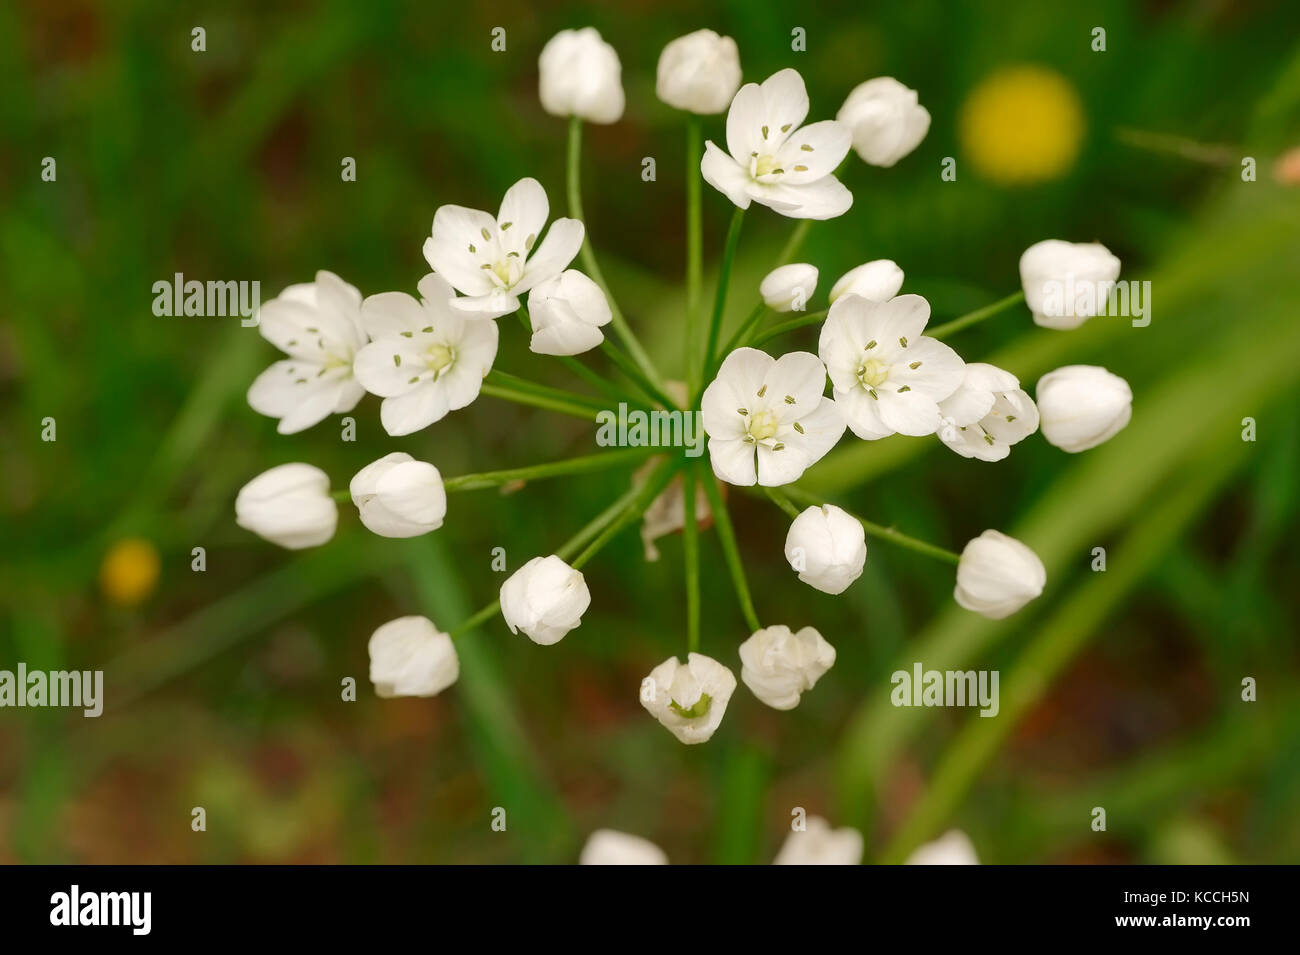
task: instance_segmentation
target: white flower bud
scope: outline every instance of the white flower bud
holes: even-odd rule
[[[1110,439],[1129,423],[1132,411],[1132,390],[1125,380],[1099,366],[1075,365],[1056,369],[1039,379],[1036,390],[1042,433],[1049,443],[1068,452],[1078,452],[1092,448]]]
[[[958,830],[951,830],[940,838],[917,848],[905,861],[904,865],[979,865],[974,845],[966,834]]]
[[[828,822],[820,817],[811,816],[806,819],[804,831],[791,831],[772,863],[776,865],[857,865],[861,862],[865,840],[859,831],[850,827],[832,830]]]
[[[522,632],[539,645],[550,645],[559,641],[571,630],[580,625],[582,616],[589,607],[591,597],[583,575],[557,556],[534,557],[507,579],[500,589],[501,612],[512,633]]]
[[[810,690],[835,662],[837,652],[813,627],[804,627],[795,634],[787,626],[775,625],[757,631],[738,648],[742,664],[741,679],[760,701],[775,709],[788,710],[798,706],[802,692]]]
[[[864,528],[859,521],[840,508],[830,504],[819,507],[809,506],[794,519],[788,531],[784,550],[787,561],[797,573],[800,580],[825,593],[840,594],[861,575],[867,554]]]
[[[852,91],[838,113],[836,119],[851,128],[853,148],[864,162],[874,166],[889,167],[914,150],[926,136],[931,120],[929,112],[919,104],[917,93],[891,77],[878,77],[862,83]]]
[[[625,102],[621,79],[621,66],[616,50],[603,40],[596,29],[588,27],[578,30],[564,30],[552,37],[543,48],[539,60],[540,83],[539,90],[541,103],[547,112],[559,116],[577,116],[592,123],[607,124],[617,122],[623,114]]]
[[[304,463],[291,463],[274,467],[251,480],[238,493],[235,504],[237,524],[271,542],[289,549],[300,549],[320,545],[331,539],[337,526],[337,507],[330,494],[329,478],[321,469]]]
[[[362,523],[375,534],[393,538],[413,537],[435,530],[442,525],[447,505],[445,489],[438,469],[431,464],[416,460],[404,452],[394,452],[370,464],[357,473],[350,483],[350,495],[359,512]]]
[[[611,829],[600,829],[591,834],[580,855],[579,865],[668,865],[668,858],[661,848],[643,838]]]
[[[886,302],[898,294],[904,280],[903,270],[892,260],[883,259],[871,261],[856,267],[843,275],[833,286],[828,299],[832,304],[843,295],[853,294],[878,303]]]
[[[778,267],[769,273],[760,284],[760,294],[765,304],[776,312],[804,311],[816,288],[819,274],[818,269],[810,264],[797,263]]]
[[[383,698],[406,696],[431,697],[455,683],[459,674],[459,661],[450,636],[438,630],[430,620],[421,616],[406,616],[387,622],[374,631],[368,645],[370,663],[369,676],[375,688],[376,695]]]
[[[720,36],[712,30],[702,29],[671,41],[664,49],[658,62],[656,92],[661,100],[675,108],[704,115],[717,114],[726,111],[741,83],[742,75],[737,46],[733,38]]]
[[[1061,240],[1044,240],[1028,248],[1021,256],[1020,273],[1027,304],[1037,325],[1054,329],[1074,329],[1101,311],[1120,273],[1121,262],[1101,243],[1073,243]]]
[[[1017,611],[1041,594],[1046,581],[1045,569],[1037,555],[1022,542],[994,530],[987,530],[978,537],[968,542],[960,557],[954,598],[960,606],[991,619],[1002,619]]]
[[[695,744],[708,741],[720,724],[729,700],[736,687],[736,680],[732,671],[714,659],[698,653],[690,653],[686,665],[673,656],[656,667],[643,682],[640,691],[641,704],[683,744]]]
[[[557,356],[577,355],[600,345],[604,338],[600,328],[612,320],[612,312],[604,293],[594,281],[579,271],[570,269],[541,283],[531,291],[528,302],[533,331],[530,348],[533,353]]]

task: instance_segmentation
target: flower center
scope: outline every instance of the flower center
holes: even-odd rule
[[[890,366],[875,359],[868,359],[858,367],[856,375],[861,384],[866,388],[870,389],[881,385],[889,378]]]
[[[445,370],[455,363],[455,350],[448,346],[440,344],[432,344],[427,347],[426,354],[426,364],[434,374],[435,379]]]
[[[769,411],[760,411],[752,416],[747,427],[747,432],[753,441],[760,442],[770,439],[777,434],[780,423],[776,415]]]
[[[766,176],[783,174],[785,170],[779,166],[776,157],[770,154],[756,155],[751,156],[750,168],[751,176],[756,179]]]
[[[702,694],[690,707],[684,707],[675,700],[670,700],[669,705],[673,712],[686,719],[697,719],[706,715],[709,711],[712,700],[710,694]]]

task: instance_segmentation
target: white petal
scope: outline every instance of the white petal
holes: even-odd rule
[[[782,183],[793,185],[813,182],[833,173],[848,153],[852,139],[849,128],[838,122],[829,120],[807,125],[793,132],[775,157],[785,171],[781,178]]]
[[[707,142],[704,155],[701,161],[701,173],[705,181],[714,188],[723,193],[733,204],[742,209],[747,209],[751,203],[748,188],[752,181],[746,168],[726,154],[711,142]]]
[[[737,486],[753,486],[757,480],[754,446],[737,439],[710,438],[708,445],[710,459],[714,473],[721,481]]]
[[[498,240],[504,252],[515,251],[521,258],[525,258],[532,245],[541,234],[549,214],[549,203],[544,189],[536,179],[524,178],[515,183],[504,196],[498,216]],[[533,242],[527,241],[531,235]]]
[[[495,243],[495,238],[484,239],[483,232],[493,237],[497,228],[496,222],[487,212],[454,205],[445,205],[438,208],[435,214],[431,236],[424,242],[424,255],[432,269],[443,276],[454,288],[467,295],[482,295],[491,290],[495,285],[484,273],[482,263]],[[470,252],[471,245],[478,251]]]
[[[515,293],[521,293],[565,270],[582,247],[585,235],[585,229],[581,221],[570,218],[559,218],[553,223],[548,230],[545,238],[528,259],[522,276],[512,289]]]
[[[381,421],[387,433],[393,437],[414,433],[441,419],[449,411],[447,390],[442,382],[424,382],[409,393],[395,397],[386,398],[381,405]]]
[[[851,192],[834,176],[828,175],[813,182],[799,185],[766,185],[759,183],[752,184],[748,192],[754,200],[787,217],[817,220],[824,220],[837,217],[845,213],[852,206],[853,198]]]
[[[419,301],[404,292],[384,292],[367,297],[361,305],[361,321],[366,332],[372,340],[399,335],[403,332],[414,332],[428,325],[429,321]]]
[[[520,302],[517,296],[500,288],[494,288],[489,292],[482,295],[461,296],[449,300],[450,308],[472,319],[494,319],[518,311]]]
[[[761,150],[763,144],[761,130],[766,121],[766,113],[763,93],[758,84],[743,85],[733,99],[728,112],[726,130],[727,147],[732,157],[739,162],[747,162],[750,154]]]

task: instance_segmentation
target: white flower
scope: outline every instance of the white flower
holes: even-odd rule
[[[671,41],[664,49],[658,61],[656,91],[659,98],[670,106],[703,115],[716,114],[726,110],[741,83],[742,75],[737,46],[733,38],[720,36],[712,30],[702,29]]]
[[[852,431],[860,438],[874,440],[896,433],[919,436],[935,433],[940,424],[939,402],[951,395],[961,384],[965,364],[949,346],[922,335],[930,315],[929,303],[919,295],[907,294],[879,304],[856,295],[845,295],[832,305],[820,335],[819,352],[833,384],[834,399]]]
[[[946,445],[964,457],[990,461],[1002,460],[1011,452],[1009,448],[1037,430],[1039,421],[1038,409],[1027,393],[1020,389],[1018,379],[1008,372],[987,363],[970,363],[965,366],[965,374],[961,386],[939,405],[943,421],[937,434]]]
[[[877,77],[861,84],[852,91],[837,114],[837,120],[849,127],[852,133],[853,148],[865,163],[880,167],[890,167],[914,150],[927,134],[931,120],[929,112],[918,103],[918,93],[891,77]]]
[[[777,312],[804,311],[816,288],[819,274],[817,268],[809,264],[796,263],[778,267],[769,273],[760,284],[760,295],[767,306]]]
[[[376,695],[382,698],[406,696],[432,697],[453,684],[459,676],[459,661],[450,636],[438,630],[430,620],[422,616],[406,616],[389,621],[374,631],[368,645],[370,664],[369,677],[375,688]]]
[[[546,43],[539,57],[539,92],[542,106],[548,113],[558,116],[576,116],[593,123],[606,124],[617,122],[623,114],[625,101],[621,80],[621,66],[617,53],[601,36],[595,28],[587,27],[579,30],[563,30]]]
[[[807,352],[793,352],[776,359],[755,348],[740,348],[727,355],[715,379],[704,391],[700,405],[713,471],[724,482],[742,486],[778,486],[796,481],[808,467],[825,455],[843,435],[844,423],[833,401],[823,396],[826,369],[817,357]]]
[[[368,392],[382,397],[381,422],[388,435],[412,434],[443,418],[450,411],[467,406],[478,397],[483,378],[491,368],[496,355],[498,332],[494,322],[472,321],[449,306],[454,294],[442,276],[428,273],[419,283],[421,301],[398,291],[369,296],[362,304],[362,322],[373,341],[358,352],[354,366],[356,377]]]
[[[818,590],[830,594],[840,594],[861,575],[867,555],[864,527],[860,522],[839,507],[827,504],[820,507],[810,506],[794,519],[787,534],[784,551],[786,558],[801,580]]]
[[[496,219],[486,212],[455,205],[443,205],[436,210],[430,237],[425,240],[423,251],[429,266],[465,297],[451,299],[452,307],[478,318],[495,318],[519,310],[519,295],[560,274],[580,251],[585,233],[582,222],[572,218],[557,218],[539,247],[536,243],[549,217],[549,202],[543,187],[533,178],[523,178],[506,192]]]
[[[579,865],[668,865],[668,858],[661,848],[643,838],[611,829],[600,829],[591,834],[581,853]]]
[[[1101,243],[1073,243],[1061,240],[1046,240],[1034,244],[1023,253],[1020,262],[1020,273],[1027,304],[1037,325],[1054,329],[1074,329],[1101,311],[1120,273],[1121,262]]]
[[[329,477],[319,468],[303,463],[290,463],[271,468],[251,480],[240,489],[235,502],[236,522],[240,526],[279,546],[294,550],[320,545],[331,539],[337,526],[337,506],[330,494]]]
[[[774,860],[774,865],[856,865],[861,863],[864,845],[863,837],[858,830],[848,827],[832,830],[828,822],[820,817],[811,816],[806,819],[804,831],[791,831]]]
[[[434,465],[416,460],[404,452],[394,452],[370,464],[357,473],[350,483],[350,495],[359,512],[362,523],[371,531],[384,537],[403,538],[416,536],[441,528],[446,511],[446,494],[440,473]]]
[[[958,830],[951,830],[940,838],[917,848],[905,861],[904,865],[979,865],[974,845],[966,834]]]
[[[640,700],[645,709],[685,745],[706,742],[720,725],[729,700],[736,687],[736,680],[732,671],[714,659],[698,653],[688,653],[688,663],[683,664],[674,656],[655,667],[642,682]]]
[[[741,679],[759,700],[774,709],[789,710],[797,706],[804,691],[810,690],[835,662],[836,651],[813,627],[804,627],[796,633],[781,624],[756,631],[738,648],[742,664]]]
[[[832,174],[850,148],[850,130],[836,121],[822,121],[799,129],[808,112],[809,103],[803,79],[794,69],[784,69],[761,84],[747,84],[738,91],[728,113],[726,132],[728,154],[709,141],[700,167],[705,180],[743,210],[755,201],[791,218],[828,219],[844,214],[852,204],[852,193]]]
[[[1075,365],[1060,368],[1046,374],[1037,383],[1036,394],[1041,415],[1041,431],[1048,442],[1068,452],[1078,452],[1092,448],[1110,439],[1129,423],[1132,412],[1132,390],[1125,380],[1099,366]]]
[[[960,606],[994,620],[1002,619],[1017,611],[1041,594],[1046,581],[1045,569],[1037,555],[1020,541],[991,529],[968,542],[960,556],[954,598]]]
[[[875,302],[885,302],[897,295],[904,281],[904,272],[893,260],[881,259],[867,262],[852,269],[835,282],[829,294],[829,301],[833,304],[843,295],[854,294]]]
[[[250,406],[259,413],[280,419],[277,431],[282,434],[297,433],[321,421],[331,413],[345,413],[355,407],[365,391],[353,378],[353,357],[367,341],[359,320],[360,291],[328,271],[319,271],[314,283],[292,285],[260,307],[259,328],[261,335],[290,357],[272,364],[255,379],[246,396]]]
[[[530,348],[534,353],[561,356],[577,355],[601,344],[604,338],[600,328],[612,320],[612,312],[604,293],[594,281],[581,272],[570,269],[537,285],[530,293],[528,302],[532,328]]]
[[[590,605],[591,596],[583,575],[556,555],[532,558],[505,581],[500,590],[500,603],[503,616],[512,633],[522,632],[539,645],[552,645],[581,624],[581,618]]]

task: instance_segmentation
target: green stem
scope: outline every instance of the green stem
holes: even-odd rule
[[[696,469],[693,462],[688,462],[683,471],[683,496],[684,511],[683,544],[687,613],[687,632],[688,652],[698,652],[700,639],[700,580],[699,557],[699,533],[696,518]]]
[[[787,320],[771,327],[755,338],[752,342],[744,343],[756,347],[760,347],[770,340],[787,332],[811,325],[823,322],[827,314],[828,308]]]
[[[782,492],[775,488],[771,487],[764,487],[767,496],[792,519],[797,518],[800,514],[799,509]]]
[[[744,210],[737,207],[734,212],[726,239],[715,296],[713,311],[703,356],[704,367],[708,368],[712,367],[726,301],[732,267],[743,222]],[[697,398],[700,390],[698,386],[695,393]]]
[[[622,352],[614,343],[607,339],[602,342],[601,349],[644,395],[651,404],[659,403],[668,409],[678,408],[677,404],[659,387],[645,376],[629,357]]]
[[[565,400],[559,400],[529,391],[522,391],[485,381],[481,387],[482,394],[581,418],[593,422],[598,411],[585,404],[578,404]]]
[[[484,489],[514,482],[591,472],[634,462],[645,458],[659,450],[655,448],[628,448],[555,462],[512,469],[469,474],[448,478],[443,482],[447,492]]]
[[[703,240],[700,166],[703,148],[702,119],[696,114],[690,114],[687,127],[686,171],[687,211],[687,297],[685,343],[685,370],[691,394],[699,387],[704,362],[698,352],[698,333],[700,298],[702,282],[702,246]]]
[[[803,219],[792,232],[786,244],[782,249],[773,268],[779,267],[790,263],[798,253],[807,235],[813,220]]]
[[[851,512],[845,511],[862,524],[867,534],[877,538],[887,540],[918,553],[954,564],[959,564],[960,554],[915,538],[889,527],[873,523]],[[821,507],[826,503],[816,496],[796,487],[788,486],[782,490],[788,498],[806,505]]]
[[[743,346],[753,330],[767,312],[768,308],[765,303],[760,302],[751,312],[719,351],[715,364],[719,364],[724,357],[737,348]],[[711,364],[710,373],[714,372]]]
[[[926,335],[931,338],[942,339],[954,333],[984,320],[1010,308],[1024,300],[1024,292],[1021,290],[985,307],[973,311],[927,331]]]
[[[684,458],[671,458],[658,465],[638,490],[631,502],[618,517],[610,522],[572,562],[574,568],[578,570],[600,551],[606,543],[630,523],[638,519],[667,485],[680,465]]]
[[[743,565],[731,523],[717,483],[709,473],[703,476],[704,489],[709,500],[718,536],[742,612],[752,631],[763,629],[755,610],[744,572]]]
[[[487,384],[500,387],[515,392],[531,394],[589,408],[593,414],[605,409],[607,405],[599,399],[540,384],[493,368],[484,379]]]

